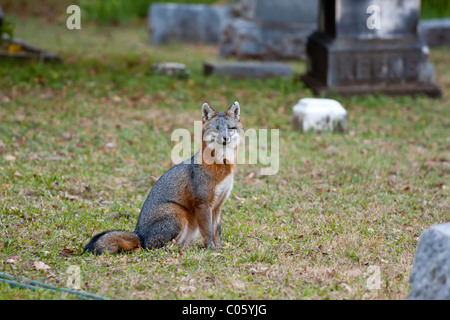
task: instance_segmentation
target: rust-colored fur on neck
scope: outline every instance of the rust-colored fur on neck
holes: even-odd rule
[[[215,179],[216,183],[220,183],[226,177],[230,174],[234,174],[236,168],[237,152],[237,147],[233,150],[235,150],[234,160],[233,163],[226,163],[229,162],[225,159],[224,158],[224,163],[217,163],[215,162],[210,164],[206,163],[207,162],[203,160],[203,155],[207,146],[203,141],[202,144],[202,149],[201,147],[202,153],[202,159],[201,164],[203,168],[212,174],[212,175]],[[214,157],[214,151],[213,149],[212,154]]]

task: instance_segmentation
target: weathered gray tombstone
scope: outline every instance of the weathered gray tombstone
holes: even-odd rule
[[[420,237],[415,256],[412,271],[410,277],[410,292],[409,299],[443,300],[450,300],[450,223],[446,223],[430,227],[424,231]]]
[[[163,43],[174,42],[197,43],[217,43],[219,39],[225,23],[228,19],[230,14],[230,7],[226,5],[211,6],[213,5],[191,4],[159,3],[153,3],[149,9],[149,26],[151,34],[151,44],[156,45]]]
[[[206,62],[204,65],[204,73],[206,76],[213,75],[219,77],[229,77],[234,79],[255,78],[263,79],[277,77],[291,77],[292,69],[289,64],[278,62],[248,62]]]
[[[421,35],[429,47],[441,46],[445,45],[450,46],[450,18],[445,18],[443,19],[438,19],[422,20],[420,23],[420,29]]]
[[[307,74],[301,78],[308,87],[312,88],[316,93],[323,94],[335,93],[343,95],[350,95],[380,92],[390,95],[401,95],[424,94],[434,97],[441,96],[441,90],[433,83],[434,73],[433,67],[428,61],[429,48],[420,37],[417,29],[419,18],[420,0],[320,0],[319,29],[309,37],[307,45],[308,65]]]
[[[316,24],[317,14],[318,16],[319,2],[316,0],[303,0],[299,1],[291,0],[279,0],[275,1],[271,0],[240,0],[238,4],[238,9],[243,18],[249,20],[268,23],[301,23]]]
[[[266,60],[305,59],[305,47],[308,36],[317,28],[318,6],[318,0],[239,0],[235,12],[236,17],[229,20],[224,28],[220,42],[220,56],[237,58],[243,60],[251,58]]]

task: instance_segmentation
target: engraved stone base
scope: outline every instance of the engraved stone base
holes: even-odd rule
[[[324,94],[336,93],[343,95],[365,94],[378,92],[393,95],[425,94],[434,97],[440,97],[443,92],[433,83],[434,73],[433,66],[427,62],[428,56],[428,47],[420,40],[414,37],[401,39],[377,39],[371,40],[349,39],[334,39],[322,33],[314,33],[308,40],[307,50],[308,58],[308,73],[302,79],[308,87],[317,93]]]
[[[307,75],[305,75],[300,77],[301,81],[316,94],[322,96],[327,96],[338,95],[347,97],[357,95],[381,93],[390,96],[403,96],[407,95],[409,96],[426,95],[433,98],[438,98],[442,97],[442,91],[436,84],[424,84],[418,85],[414,84],[402,85],[361,85],[341,86],[327,87],[315,79]]]

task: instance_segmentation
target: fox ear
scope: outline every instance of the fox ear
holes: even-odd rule
[[[204,103],[202,107],[203,122],[205,122],[213,118],[217,113],[217,112],[210,107],[207,103]]]
[[[240,107],[238,101],[234,102],[226,112],[226,115],[232,118],[233,118],[238,121],[240,120]]]

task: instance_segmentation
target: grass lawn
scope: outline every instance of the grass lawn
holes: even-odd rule
[[[202,72],[203,61],[217,59],[218,47],[177,45],[149,47],[146,25],[133,23],[118,27],[102,27],[85,23],[79,31],[66,30],[64,16],[51,23],[38,19],[16,20],[16,36],[32,44],[60,53],[65,61],[60,65],[33,63],[22,64],[1,62],[0,75],[0,271],[62,287],[66,287],[69,265],[79,266],[81,270],[81,290],[115,299],[406,299],[409,291],[409,277],[419,236],[430,225],[449,221],[450,101],[408,97],[391,98],[381,95],[338,99],[348,111],[348,130],[344,133],[302,134],[291,130],[291,109],[298,99],[312,96],[311,91],[297,80],[281,79],[235,81],[203,77]],[[170,151],[176,143],[171,141],[171,132],[178,127],[193,130],[193,121],[201,119],[201,105],[206,101],[215,108],[224,109],[237,99],[240,103],[244,128],[280,129],[280,170],[275,176],[259,176],[260,165],[239,165],[233,192],[223,207],[222,225],[224,246],[223,251],[209,251],[199,247],[178,249],[174,247],[125,254],[95,256],[81,254],[83,247],[94,233],[112,229],[134,230],[141,206],[155,181],[171,166]],[[450,97],[450,49],[431,49],[431,60],[436,70],[436,80],[446,97]],[[175,61],[187,64],[192,74],[188,80],[147,74],[152,62]],[[64,295],[15,289],[0,283],[0,299],[63,299]],[[372,265],[380,270],[381,282],[380,289],[369,290],[367,283],[373,273]],[[295,72],[303,73],[305,62],[292,62]],[[35,265],[39,260],[49,267],[43,270]]]

